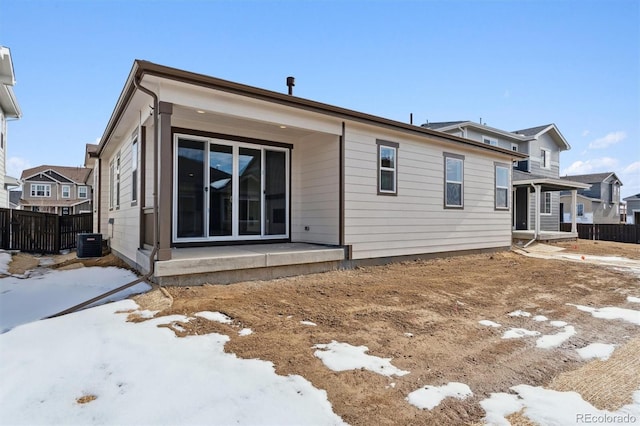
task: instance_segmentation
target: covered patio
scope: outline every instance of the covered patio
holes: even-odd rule
[[[514,176],[513,184],[514,216],[514,228],[511,235],[514,240],[541,241],[553,241],[573,239],[578,238],[576,216],[572,214],[571,231],[565,232],[558,230],[542,230],[541,225],[541,194],[549,192],[570,191],[572,211],[576,211],[577,197],[577,190],[590,188],[588,184],[553,178],[534,176],[528,176],[523,178],[521,173],[519,177]],[[526,229],[518,229],[518,217],[525,216]],[[531,192],[535,193],[533,206],[528,206]],[[532,215],[533,223],[528,219]],[[519,196],[526,193],[526,197]],[[530,214],[533,207],[533,215]]]

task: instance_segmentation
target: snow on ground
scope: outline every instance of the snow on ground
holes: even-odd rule
[[[515,310],[517,311],[510,312],[508,315],[508,316],[517,317],[529,317],[532,315],[528,312],[520,310]]]
[[[541,315],[537,315],[532,318],[532,319],[537,322],[543,322],[548,320],[549,319],[545,316]]]
[[[565,326],[563,331],[550,335],[544,335],[537,339],[536,344],[537,348],[549,349],[557,347],[574,335],[576,334],[575,328],[572,326]]]
[[[633,394],[633,403],[625,406],[614,412],[597,409],[587,402],[577,392],[562,392],[526,385],[519,385],[511,388],[517,395],[502,393],[494,393],[488,398],[479,403],[486,412],[485,421],[490,424],[500,426],[510,424],[505,417],[524,409],[523,415],[537,424],[546,425],[556,425],[560,426],[582,424],[635,424],[640,418],[640,389]]]
[[[10,263],[12,258],[11,254],[0,250],[0,274],[4,274],[7,275],[9,274],[8,270],[9,264]]]
[[[428,385],[410,393],[406,399],[409,403],[421,409],[425,409],[430,410],[440,404],[442,400],[448,397],[452,397],[460,399],[464,399],[473,395],[471,390],[468,385],[457,382],[451,382],[446,385],[437,387]]]
[[[564,321],[551,321],[550,324],[551,325],[555,327],[563,327],[567,325],[568,324]]]
[[[364,368],[368,370],[386,376],[394,375],[399,376],[407,375],[410,371],[404,371],[397,368],[391,364],[391,358],[382,358],[365,354],[369,350],[367,346],[353,346],[347,343],[342,343],[334,340],[328,344],[317,344],[312,347],[319,349],[313,353],[317,358],[321,359],[328,368],[334,371],[344,371]]]
[[[597,358],[604,361],[608,359],[612,354],[616,346],[612,344],[596,343],[592,343],[585,347],[580,349],[575,349],[582,359],[587,360]]]
[[[203,311],[194,314],[195,316],[203,318],[208,320],[217,322],[225,324],[230,324],[234,321],[231,318],[224,314],[219,312]]]
[[[541,334],[541,333],[537,331],[533,331],[521,328],[511,328],[503,333],[502,339],[508,339],[521,338],[529,336],[537,336]]]
[[[253,333],[252,329],[248,328],[242,328],[238,333],[239,336],[246,336],[252,334],[254,334]]]
[[[628,302],[636,303],[640,303],[640,297],[638,297],[628,296],[627,299]]]
[[[242,359],[224,352],[227,336],[217,333],[179,338],[169,329],[156,325],[188,320],[180,315],[156,318],[140,323],[126,322],[126,315],[114,312],[138,308],[132,300],[126,300],[43,321],[22,325],[0,336],[0,364],[2,415],[2,424],[110,424],[129,425],[152,424],[235,424],[246,425],[263,424],[294,425],[317,424],[345,424],[332,410],[325,391],[316,389],[302,376],[277,376],[272,362]],[[90,402],[78,403],[81,397]]]
[[[300,320],[300,324],[311,326],[317,326],[317,324],[313,322],[305,320],[301,321]]]
[[[567,305],[573,306],[582,311],[591,313],[593,317],[605,319],[620,319],[640,326],[640,311],[616,307],[607,307],[597,308],[567,303]]]
[[[18,325],[38,320],[54,314],[132,281],[138,277],[128,270],[114,267],[84,267],[79,269],[67,270],[44,270],[37,274],[33,274],[27,279],[11,276],[0,279],[0,333],[5,332]],[[134,294],[148,291],[151,287],[144,282],[136,285],[96,303],[101,304],[109,301],[120,300]]]
[[[482,325],[496,328],[501,327],[501,324],[488,320],[480,320],[479,323],[480,324]]]

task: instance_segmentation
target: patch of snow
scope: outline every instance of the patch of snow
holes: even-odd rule
[[[208,320],[217,322],[225,324],[231,324],[233,320],[225,314],[218,312],[204,311],[199,312],[194,314],[194,315]]]
[[[404,336],[409,337],[414,337],[414,334],[412,333],[406,332],[405,331]]]
[[[620,319],[640,326],[640,311],[616,307],[610,307],[596,308],[585,306],[566,303],[568,305],[573,306],[582,311],[591,313],[593,317],[605,319]]]
[[[616,346],[612,344],[597,343],[593,343],[583,348],[575,350],[583,360],[587,360],[597,358],[604,361],[608,359],[612,354]]]
[[[501,324],[488,320],[480,320],[479,323],[480,324],[484,326],[487,326],[496,328],[501,327]]]
[[[126,322],[126,313],[118,314],[114,312],[139,308],[132,300],[126,300],[43,321],[22,325],[0,336],[0,347],[12,349],[0,351],[2,424],[116,424],[120,425],[165,424],[195,425],[210,424],[285,424],[308,425],[314,424],[343,425],[343,421],[333,412],[325,391],[314,388],[310,382],[300,376],[279,376],[271,362],[253,359],[243,359],[223,351],[229,337],[219,334],[212,334],[179,338],[168,328],[158,328],[156,319],[138,323]],[[75,404],[76,398],[91,394],[97,399],[84,404]],[[184,316],[174,315],[170,321],[186,321]],[[170,403],[157,403],[166,400],[170,389]]]
[[[391,358],[382,358],[365,354],[368,350],[368,346],[353,346],[347,343],[342,343],[334,340],[328,344],[317,344],[312,347],[318,349],[314,354],[317,358],[321,359],[328,368],[334,371],[342,371],[358,369],[364,369],[386,376],[394,375],[399,376],[407,375],[410,371],[404,371],[397,368],[391,364]]]
[[[47,257],[41,257],[38,264],[40,266],[50,266],[54,264],[55,264],[55,262],[53,258]]]
[[[505,393],[491,393],[489,398],[480,401],[480,405],[486,413],[486,415],[484,419],[487,424],[494,426],[508,426],[512,425],[507,421],[506,417],[521,410],[524,405],[521,399],[519,399],[517,395]]]
[[[437,387],[428,385],[410,393],[406,399],[409,403],[421,409],[425,409],[430,410],[440,404],[442,400],[448,397],[453,397],[459,399],[464,399],[473,395],[471,390],[468,385],[457,382],[451,382],[446,385]]]
[[[508,314],[508,316],[515,317],[529,317],[532,315],[528,312],[520,310],[516,310]]]
[[[537,336],[541,333],[537,331],[533,331],[521,328],[512,328],[508,330],[503,334],[502,339],[510,339],[521,338],[529,336]]]
[[[545,316],[541,315],[537,315],[532,318],[534,321],[541,322],[547,321],[549,319]]]
[[[8,275],[9,274],[8,270],[9,264],[10,263],[12,259],[12,255],[9,253],[2,251],[0,251],[0,274]]]
[[[136,275],[130,271],[114,267],[85,267],[80,269],[66,270],[43,270],[39,275],[24,279],[12,276],[0,279],[0,333],[6,332],[16,326],[38,320],[54,314],[121,286],[136,279]],[[146,283],[140,283],[136,285],[93,304],[93,306],[127,298],[131,295],[148,291],[152,288]]]
[[[630,424],[636,422],[640,415],[640,391],[634,392],[633,403],[622,407],[617,412],[612,412],[598,409],[587,402],[576,392],[562,392],[526,385],[519,385],[511,388],[517,393],[525,408],[524,415],[536,424],[553,425],[564,425],[589,423],[606,424]]]
[[[239,336],[246,336],[254,333],[253,332],[250,328],[242,328],[238,333]]]
[[[576,334],[575,328],[572,326],[565,326],[564,330],[552,335],[544,335],[537,339],[536,344],[538,348],[548,349],[557,347],[574,335]]]
[[[313,322],[305,320],[301,321],[300,320],[300,324],[311,326],[317,326],[317,324]]]
[[[640,297],[638,297],[628,296],[626,300],[629,302],[636,303],[640,303]]]
[[[563,327],[567,325],[568,324],[564,321],[551,321],[550,324],[555,327]]]
[[[185,330],[182,326],[177,323],[173,323],[172,325],[171,323],[172,328],[181,332],[185,332]]]
[[[138,310],[132,313],[136,314],[139,317],[145,319],[149,319],[154,317],[160,311],[142,310]]]

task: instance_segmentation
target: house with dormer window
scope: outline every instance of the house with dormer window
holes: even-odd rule
[[[88,181],[92,169],[81,167],[71,167],[45,165],[24,170],[20,179],[23,187],[22,196],[18,204],[22,210],[34,211],[64,215],[92,212],[92,196],[91,185]]]
[[[568,175],[560,179],[580,182],[591,185],[589,189],[578,190],[578,201],[575,210],[570,209],[570,194],[563,192],[561,194],[561,203],[567,206],[562,209],[564,214],[564,221],[567,222],[571,221],[573,211],[576,211],[576,219],[578,223],[599,224],[616,224],[621,222],[621,209],[620,188],[623,184],[614,172],[599,173],[578,175]]]

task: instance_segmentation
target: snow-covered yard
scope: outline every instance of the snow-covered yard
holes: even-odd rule
[[[246,327],[227,315],[214,311],[198,311],[188,315],[154,316],[156,312],[143,311],[133,300],[122,300],[130,294],[148,291],[149,285],[142,284],[114,297],[116,301],[53,319],[40,319],[135,279],[131,272],[113,267],[88,267],[64,271],[39,269],[25,277],[10,276],[0,279],[0,388],[1,424],[236,424],[321,425],[344,424],[343,419],[336,414],[326,391],[315,386],[305,377],[295,374],[277,374],[273,362],[256,359],[244,359],[224,350],[230,340],[260,338],[260,332]],[[485,414],[483,421],[488,424],[509,425],[508,416],[519,411],[530,420],[543,425],[579,424],[595,419],[601,424],[618,424],[640,420],[640,388],[633,395],[633,402],[613,411],[599,410],[575,392],[564,392],[523,383],[475,399]],[[494,330],[498,341],[531,341],[535,350],[554,351],[574,337],[581,338],[581,325],[574,320],[569,324],[552,315],[534,315],[522,306],[513,305],[501,315],[474,321],[480,330]],[[397,389],[397,384],[406,378],[415,382],[412,371],[398,368],[393,356],[381,357],[369,354],[369,347],[340,341],[320,339],[308,347],[309,356],[320,360],[326,369],[343,375],[351,371],[364,371],[387,379],[386,389]],[[435,410],[445,399],[468,400],[479,395],[474,385],[444,376],[444,383],[420,384],[403,393],[405,409]],[[597,308],[574,304],[583,317],[639,325],[640,310],[609,306]],[[598,359],[606,362],[618,349],[603,336],[601,341],[585,341],[573,352],[583,360]],[[235,328],[234,336],[214,332],[177,338],[176,330],[183,332],[197,319]],[[291,320],[312,333],[322,325],[305,319]],[[627,303],[634,305],[640,302],[640,292],[626,297]],[[143,322],[128,322],[127,316],[136,312]],[[7,258],[0,256],[0,270],[7,271]],[[415,339],[414,333],[404,332],[404,339]],[[575,413],[583,413],[587,417],[577,418]],[[457,301],[456,308],[465,304]]]

